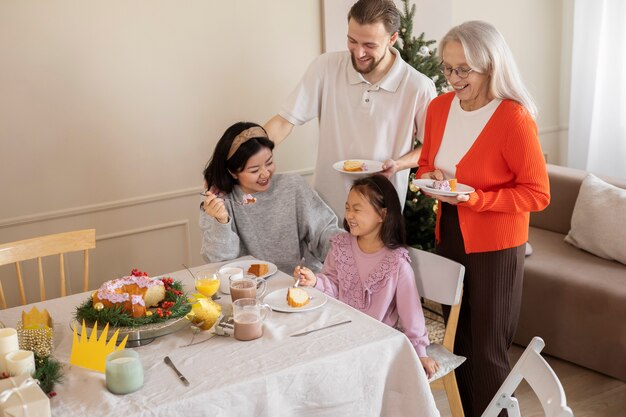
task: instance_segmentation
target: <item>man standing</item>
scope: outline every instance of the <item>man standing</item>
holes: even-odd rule
[[[393,46],[398,36],[400,14],[392,0],[359,0],[351,8],[348,15],[347,51],[326,53],[317,58],[311,65],[278,114],[268,121],[264,127],[273,141],[278,144],[291,133],[294,125],[301,125],[317,117],[319,121],[319,140],[313,187],[341,219],[346,197],[354,177],[333,170],[332,165],[339,160],[360,159],[382,161],[401,158],[411,150],[414,138],[421,140],[426,109],[431,99],[436,96],[435,83],[402,60],[398,51]],[[397,164],[392,163],[384,167],[404,204],[408,182],[408,171],[396,173]]]

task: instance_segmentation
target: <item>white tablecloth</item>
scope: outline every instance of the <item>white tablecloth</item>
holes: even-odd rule
[[[136,348],[144,367],[145,385],[137,392],[122,396],[114,395],[105,388],[105,375],[69,365],[72,337],[69,324],[75,309],[89,294],[78,294],[36,304],[38,308],[47,308],[55,323],[55,358],[66,364],[64,382],[56,386],[57,396],[51,399],[52,415],[60,417],[85,416],[111,416],[128,417],[151,416],[290,416],[439,416],[424,371],[412,346],[403,334],[342,303],[330,298],[323,307],[306,312],[292,313],[273,312],[270,320],[265,322],[263,338],[243,343],[231,337],[215,337],[203,343],[186,347],[192,337],[191,329],[186,329],[158,338],[150,344]],[[0,310],[0,318],[7,327],[15,327],[22,311],[32,306]],[[292,278],[279,271],[268,279],[268,292],[291,285]],[[349,319],[351,323],[300,337],[289,337],[290,334],[342,321]],[[162,360],[167,354],[191,383],[185,387]],[[184,282],[186,289],[192,291],[193,281],[189,273],[185,270],[165,275]],[[219,303],[227,305],[231,299],[223,295]],[[207,335],[201,334],[195,340],[202,339]]]

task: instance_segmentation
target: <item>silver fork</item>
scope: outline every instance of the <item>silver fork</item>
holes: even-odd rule
[[[304,266],[305,258],[304,256],[303,256],[300,261],[296,268],[300,268],[300,269]],[[298,287],[300,278],[296,278],[293,286],[294,288]]]
[[[243,206],[247,205],[240,201],[231,199],[232,198],[226,198],[218,196],[217,197],[223,200],[228,200],[236,204],[242,205]],[[203,193],[198,193],[206,198],[207,195]]]

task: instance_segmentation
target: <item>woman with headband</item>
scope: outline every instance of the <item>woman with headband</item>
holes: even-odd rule
[[[329,248],[331,236],[339,232],[336,216],[302,177],[296,174],[276,174],[273,153],[274,145],[263,128],[256,123],[240,122],[228,128],[216,145],[213,155],[204,171],[206,189],[204,201],[201,205],[200,226],[202,230],[202,256],[208,262],[218,262],[248,255],[275,263],[280,270],[290,274],[304,255],[311,270],[319,270]],[[218,195],[211,190],[220,190],[224,195]]]

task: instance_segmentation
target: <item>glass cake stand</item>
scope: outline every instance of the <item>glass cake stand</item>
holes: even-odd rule
[[[150,324],[134,327],[115,327],[109,326],[107,336],[107,340],[113,336],[116,330],[119,330],[117,344],[121,343],[124,338],[128,336],[126,347],[138,347],[146,345],[150,343],[159,337],[174,333],[190,326],[191,322],[183,316],[178,318],[172,319],[163,322]],[[78,322],[74,317],[70,322],[70,328],[72,332],[76,329],[79,336],[82,330],[82,324]],[[99,323],[97,336],[99,339],[106,324],[102,327]],[[93,325],[85,323],[88,330],[88,335],[91,335]]]

